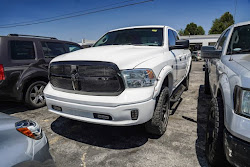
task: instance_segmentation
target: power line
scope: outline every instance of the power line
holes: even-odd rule
[[[133,1],[139,1],[137,0],[124,0],[126,1],[116,2],[118,3],[113,3],[103,6],[101,6],[93,8],[88,9],[81,11],[74,12],[61,15],[51,17],[43,18],[35,20],[26,21],[22,22],[11,23],[2,25],[0,25],[0,27],[5,26],[3,27],[8,26],[20,24],[24,24],[40,21],[47,20],[61,17],[70,15],[80,13],[89,11],[93,10],[107,7],[116,5],[125,3]]]
[[[99,10],[91,11],[92,12],[87,12],[79,14],[66,16],[64,17],[54,17],[51,19],[50,20],[46,19],[47,20],[42,19],[41,21],[33,21],[20,24],[18,23],[14,23],[10,25],[6,25],[0,26],[0,28],[9,28],[14,27],[27,26],[37,24],[52,22],[60,20],[67,19],[71,18],[78,17],[91,14],[102,12],[110,10],[112,10],[126,7],[131,6],[137,5],[150,2],[155,1],[153,0],[145,0],[143,1],[137,2],[124,5],[112,7],[111,8],[107,8]],[[128,1],[130,0],[126,0]],[[45,21],[42,21],[43,20]]]

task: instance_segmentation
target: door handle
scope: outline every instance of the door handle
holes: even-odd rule
[[[218,69],[218,73],[221,74],[223,73],[222,68],[220,66]]]

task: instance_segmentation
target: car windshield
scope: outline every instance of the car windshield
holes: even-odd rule
[[[250,23],[249,25],[239,26],[240,27],[235,27],[229,43],[229,48],[228,46],[227,54],[237,54],[246,53],[250,53]]]
[[[137,28],[133,29],[128,29],[109,32],[99,39],[94,46],[95,47],[99,46],[112,45],[132,45],[151,46],[162,46],[163,44],[163,29],[161,28]]]

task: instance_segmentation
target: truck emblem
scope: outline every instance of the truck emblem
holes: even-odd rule
[[[78,90],[79,88],[79,82],[78,84],[79,75],[77,71],[77,67],[74,65],[72,65],[71,68],[71,76],[72,86],[74,90]]]

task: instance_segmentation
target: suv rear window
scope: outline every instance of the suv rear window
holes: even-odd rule
[[[65,51],[64,45],[63,43],[49,42],[41,42],[42,44],[43,51],[45,59],[46,58],[53,58],[62,54],[66,53],[66,49]]]
[[[14,60],[20,60],[35,59],[35,55],[34,46],[32,41],[10,41],[11,57]]]
[[[66,46],[67,49],[68,47],[69,52],[73,52],[81,49],[79,46],[72,44],[65,44]]]

